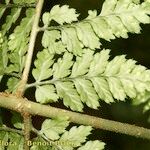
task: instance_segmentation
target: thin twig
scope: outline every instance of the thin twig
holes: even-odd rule
[[[124,123],[122,123],[115,121],[105,119],[88,115],[70,111],[61,109],[60,108],[56,108],[49,106],[43,105],[35,102],[29,101],[25,101],[23,106],[25,111],[33,115],[37,115],[51,118],[62,117],[67,116],[71,122],[84,125],[89,125],[95,128],[99,128],[100,129],[114,132],[128,135],[136,137],[150,140],[150,129],[148,129],[141,127]],[[8,97],[6,95],[5,97],[3,93],[0,93],[0,107],[3,107],[11,110],[18,111],[18,106],[21,105],[17,102],[22,100],[22,98],[17,98],[14,96],[13,95]]]

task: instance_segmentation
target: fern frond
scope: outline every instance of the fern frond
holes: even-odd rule
[[[7,149],[7,150],[18,149],[23,149],[23,145],[24,141],[23,143],[24,139],[23,141],[23,136],[17,134],[17,133],[2,131],[0,131],[0,140],[4,142],[5,143],[11,143],[13,144],[8,144]],[[5,144],[1,144],[1,149],[5,149],[6,147],[6,145]]]
[[[107,103],[115,102],[114,98],[115,99],[123,101],[128,97],[130,98],[134,98],[140,93],[142,93],[147,90],[150,91],[150,85],[149,87],[150,77],[150,70],[148,70],[144,67],[140,65],[136,65],[136,61],[131,59],[127,60],[125,57],[125,55],[117,56],[109,62],[109,50],[103,50],[99,53],[93,54],[93,51],[86,49],[82,57],[77,56],[75,61],[72,54],[66,52],[63,56],[63,58],[58,58],[57,62],[53,64],[52,69],[53,67],[53,73],[49,75],[50,80],[38,82],[38,81],[34,84],[40,86],[46,84],[51,84],[55,85],[56,91],[59,97],[63,99],[65,106],[69,107],[73,110],[82,111],[83,107],[82,103],[86,103],[86,105],[92,108],[97,109],[99,106],[99,99],[103,100]],[[44,100],[51,102],[51,97],[47,98]],[[43,97],[41,100],[37,98],[38,102],[42,102]],[[47,61],[43,59],[43,63],[41,62],[43,64]],[[36,62],[41,61],[41,60],[36,59]],[[37,67],[36,69],[43,70]],[[51,71],[51,68],[46,69]],[[40,70],[38,75],[37,71],[37,77],[40,73]],[[34,72],[35,68],[33,71]]]
[[[56,102],[57,101],[59,97],[56,93],[56,91],[53,85],[45,85],[41,86],[37,86],[36,88],[35,97],[38,103],[39,102],[43,104],[51,102]]]
[[[53,30],[51,31],[45,31],[42,39],[42,45],[49,50],[49,51],[52,55],[54,53],[61,54],[61,53],[66,51],[65,46],[65,44],[64,46],[61,40],[60,41],[61,36],[59,31],[57,30]]]
[[[57,64],[56,62],[53,66],[53,75],[54,79],[58,79],[63,78],[69,75],[70,74],[70,70],[69,69],[72,65],[73,63],[72,58],[73,60],[73,55],[69,53],[66,52],[63,56],[62,60],[60,57],[57,62]]]
[[[50,55],[48,51],[46,50],[48,49],[44,49],[44,50],[38,53],[37,56],[37,60],[39,61],[35,61],[34,64],[36,66],[36,70],[35,68],[32,73],[34,77],[36,80],[37,81],[45,80],[46,79],[50,77],[51,75],[52,77],[52,69],[50,69],[51,65],[54,63],[53,56],[54,55]]]
[[[11,92],[17,91],[16,90],[18,86],[18,82],[20,81],[18,78],[12,77],[8,79],[7,84],[8,90],[6,91]]]
[[[33,147],[32,145],[31,150],[50,150],[48,149],[55,150],[62,150],[72,150],[76,148],[77,149],[78,147],[78,150],[85,150],[85,148],[89,149],[90,150],[90,148],[100,148],[97,150],[101,150],[104,149],[105,143],[102,142],[97,140],[95,141],[87,141],[87,137],[91,134],[92,128],[91,126],[84,126],[82,125],[78,127],[76,126],[71,127],[68,132],[66,129],[69,125],[69,122],[67,117],[57,117],[59,118],[51,119],[46,119],[42,124],[42,126],[40,131],[37,131],[39,136],[38,137],[33,139],[33,142],[41,142],[43,143],[44,141],[48,142],[49,145],[45,145],[44,148],[40,145],[42,144],[33,144]]]
[[[42,124],[41,130],[40,132],[41,134],[45,134],[45,136],[52,140],[57,140],[59,139],[61,134],[63,134],[66,130],[66,129],[69,125],[69,121],[63,118],[59,118],[55,119],[51,120],[53,119],[46,119]]]
[[[34,9],[30,9],[32,8],[26,10],[26,17],[22,19],[21,23],[20,24],[20,25],[15,28],[14,33],[11,34],[9,38],[9,43],[8,41],[9,49],[12,51],[20,51],[21,54],[24,54],[27,49],[27,45],[29,38],[29,34],[31,30],[33,18],[34,18]]]
[[[69,143],[61,147],[64,149],[70,149],[72,150],[73,148],[81,146],[81,144],[85,142],[86,141],[86,137],[90,134],[91,134],[91,130],[93,129],[89,126],[81,126],[77,127],[76,126],[72,127],[69,131],[67,131],[60,137],[59,142],[67,141]],[[69,144],[70,142],[70,146]]]
[[[77,91],[74,87],[74,84],[71,82],[56,82],[55,86],[56,86],[57,93],[60,98],[63,99],[63,102],[65,106],[69,107],[73,110],[75,111],[79,111],[81,112],[83,108],[83,105],[81,99],[80,101],[80,97]]]
[[[50,13],[47,12],[43,14],[43,21],[46,27],[47,26],[50,24],[51,20],[55,20],[58,23],[62,25],[62,24],[66,23],[70,23],[74,21],[77,21],[77,17],[80,15],[76,14],[76,13],[75,9],[71,8],[70,9],[68,5],[65,5],[61,7],[59,5],[55,5],[51,10]]]
[[[85,19],[82,21],[73,24],[67,25],[62,25],[55,27],[50,27],[44,32],[51,32],[54,30],[60,31],[61,32],[61,36],[59,40],[60,43],[62,40],[61,46],[66,46],[66,49],[63,48],[63,51],[66,50],[73,53],[74,55],[78,55],[81,56],[83,52],[83,47],[89,48],[93,50],[100,48],[101,43],[100,43],[99,39],[104,39],[108,41],[119,37],[126,38],[128,37],[128,32],[135,33],[140,33],[141,27],[140,28],[140,23],[150,23],[150,19],[148,15],[150,14],[150,4],[148,1],[141,4],[140,3],[139,1],[127,0],[106,0],[103,5],[101,13],[98,16],[96,11],[89,11],[89,16]],[[57,10],[55,16],[56,14],[57,18],[56,21],[60,19],[61,20],[66,19],[64,15],[59,17],[59,10],[57,13]],[[57,49],[56,51],[51,51],[51,53],[58,53]],[[49,20],[46,20],[47,24],[49,24]],[[49,14],[46,13],[47,19],[49,15]],[[73,16],[72,17],[76,14],[75,13],[73,14],[69,14]],[[45,37],[43,37],[43,41],[45,41]],[[55,7],[59,8],[60,10],[62,9],[57,6]],[[42,45],[46,48],[47,48],[44,44]],[[67,7],[65,4],[64,8]],[[54,38],[53,41],[55,40]]]
[[[27,9],[26,12],[26,17],[22,19],[20,25],[15,28],[13,33],[9,36],[8,47],[8,48],[10,52],[9,57],[10,63],[8,67],[7,67],[5,72],[8,73],[15,72],[19,73],[19,75],[21,74],[24,66],[25,61],[25,57],[28,45],[29,39],[29,35],[31,30],[33,18],[34,18],[34,9]]]
[[[14,8],[10,10],[12,11],[11,12],[10,15],[7,16],[5,24],[3,24],[2,29],[2,33],[4,36],[6,32],[11,28],[12,24],[16,22],[16,21],[20,15],[21,11],[21,8]]]

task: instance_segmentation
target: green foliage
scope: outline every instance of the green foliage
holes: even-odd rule
[[[7,150],[23,150],[23,137],[19,135],[16,133],[10,132],[0,131],[0,140],[4,143],[2,144],[1,145],[0,150],[3,150],[7,148]]]
[[[14,30],[12,34],[8,37],[7,33],[11,32],[10,31],[11,26],[17,21],[19,16],[20,16],[21,10],[21,8],[12,8],[10,13],[6,18],[6,20],[4,24],[2,25],[0,35],[0,80],[1,80],[4,74],[16,74],[16,76],[9,79],[8,80],[7,87],[8,85],[8,91],[12,92],[15,91],[16,87],[17,87],[17,83],[24,67],[26,53],[29,39],[29,35],[31,30],[32,23],[34,16],[34,9],[27,9],[25,18],[22,19],[20,25],[17,26]]]
[[[47,50],[48,49],[44,49],[44,50],[38,53],[37,56],[37,60],[39,61],[35,61],[34,64],[36,67],[33,71],[32,73],[37,82],[42,81],[40,80],[44,80],[48,78],[52,75],[52,69],[50,69],[51,65],[54,63],[53,56],[54,55],[50,55]]]
[[[58,99],[59,98],[55,92],[55,89],[53,85],[44,85],[42,86],[37,86],[36,89],[35,95],[37,102],[44,103],[42,104],[52,102],[56,102]]]
[[[140,23],[150,23],[150,19],[148,15],[150,14],[150,6],[149,2],[145,2],[141,4],[137,1],[129,0],[106,0],[103,5],[101,13],[98,16],[96,11],[89,11],[89,14],[87,18],[80,22],[75,23],[68,25],[62,25],[64,23],[70,23],[73,21],[77,21],[77,16],[76,12],[66,6],[59,7],[58,5],[53,7],[50,13],[43,13],[43,21],[46,27],[49,25],[52,19],[61,24],[60,26],[55,27],[51,26],[45,30],[44,34],[42,41],[49,41],[48,40],[48,36],[44,36],[47,35],[51,35],[51,37],[51,41],[55,41],[56,37],[52,35],[55,32],[62,35],[57,36],[58,41],[53,43],[54,48],[50,49],[50,53],[60,53],[64,51],[68,51],[76,55],[82,55],[83,51],[83,47],[87,47],[93,50],[100,48],[101,43],[99,42],[99,38],[109,41],[117,37],[128,38],[128,32],[135,33],[140,33],[141,28],[140,27]],[[59,42],[59,48],[65,46],[66,48],[64,48],[60,51],[57,50],[56,45],[58,46]],[[48,46],[43,42],[43,45],[46,49]],[[68,21],[68,17],[72,19]],[[67,13],[62,13],[66,11],[67,8]],[[63,15],[60,15],[61,12]]]
[[[128,38],[128,33],[140,33],[141,29],[140,25],[141,23],[145,24],[150,23],[150,1],[148,0],[142,3],[138,0],[105,0],[99,15],[96,10],[89,10],[88,15],[84,20],[80,21],[78,19],[79,14],[75,10],[67,5],[61,6],[57,5],[52,8],[50,12],[45,12],[42,17],[42,19],[44,26],[37,29],[39,31],[44,31],[41,43],[44,49],[37,52],[37,56],[34,62],[34,67],[32,70],[32,74],[35,80],[35,83],[30,83],[25,87],[27,88],[35,86],[36,88],[35,95],[36,101],[42,104],[46,104],[56,102],[60,99],[62,99],[65,106],[70,108],[72,110],[82,112],[85,104],[91,108],[96,109],[100,106],[99,101],[100,99],[109,104],[118,100],[123,101],[127,98],[133,99],[133,104],[138,105],[145,102],[144,112],[150,110],[150,70],[143,66],[137,65],[135,60],[130,59],[126,59],[125,55],[117,56],[110,60],[110,50],[100,50],[102,44],[101,41],[103,39],[109,41],[118,38]],[[35,8],[25,8],[24,18],[18,23],[22,8],[10,8],[10,12],[7,16],[5,22],[1,24],[0,39],[0,82],[4,75],[7,75],[8,79],[6,86],[8,87],[6,91],[10,93],[14,93],[18,86],[24,68],[30,35],[35,12]],[[55,119],[47,119],[42,123],[40,131],[37,131],[37,137],[32,140],[32,142],[51,142],[49,146],[37,145],[32,145],[30,150],[55,150],[71,150],[75,149],[80,150],[103,150],[105,145],[102,141],[87,141],[87,137],[91,132],[92,128],[89,126],[69,127],[69,121],[65,118],[57,118]],[[0,140],[7,142],[15,141],[18,145],[11,145],[0,147],[0,149],[23,150],[23,136],[12,132],[0,131]],[[11,121],[12,125],[18,129],[23,129],[21,116],[15,113],[14,112]],[[13,0],[12,2],[16,5],[25,3],[29,4],[37,2],[34,0]],[[0,20],[7,9],[5,8],[0,8]],[[0,126],[3,126],[1,114],[0,115]],[[7,0],[4,2],[7,4],[11,1]],[[11,28],[14,24],[16,25],[15,29]]]
[[[50,13],[46,12],[47,13],[44,13],[43,17],[43,21],[46,26],[50,24],[49,22],[51,22],[51,20],[54,20],[58,23],[62,25],[64,23],[70,23],[74,21],[77,21],[78,13],[77,15],[75,9],[70,8],[72,9],[70,9],[68,5],[65,5],[61,7],[59,5],[55,5],[51,10]]]
[[[65,106],[69,107],[73,110],[82,111],[83,107],[82,103],[86,103],[90,107],[96,109],[98,108],[99,104],[98,100],[101,99],[108,103],[115,102],[114,99],[124,101],[126,97],[134,98],[147,90],[150,91],[149,85],[150,79],[150,71],[145,68],[145,67],[140,65],[136,65],[136,61],[131,59],[127,60],[124,55],[118,56],[111,60],[109,60],[109,50],[103,50],[95,54],[91,50],[85,49],[82,57],[77,56],[75,61],[73,63],[73,54],[66,52],[62,58],[58,58],[57,62],[53,64],[53,66],[50,62],[50,66],[52,65],[52,69],[49,67],[51,74],[45,78],[49,78],[53,76],[53,78],[49,80],[41,82],[36,81],[38,82],[34,85],[38,85],[36,93],[39,91],[38,89],[41,84],[41,88],[44,86],[46,93],[42,92],[40,98],[39,99],[37,94],[36,95],[37,102],[40,99],[45,102],[51,102],[52,97],[56,102],[56,96],[49,97],[49,101],[47,101],[48,97],[47,95],[51,95],[51,92],[55,95],[55,91],[54,87],[55,87],[58,96],[63,99]],[[37,77],[42,71],[42,73],[46,75],[48,70],[48,68],[45,73],[43,69],[36,74]],[[51,90],[48,85],[55,85]],[[40,64],[44,64],[45,60],[43,61],[39,60]],[[46,51],[46,49],[38,54],[38,56]],[[36,61],[38,63],[38,57]]]
[[[5,24],[3,24],[2,29],[2,33],[4,36],[6,32],[9,31],[9,30],[11,27],[14,22],[15,24],[15,22],[18,18],[20,14],[21,10],[21,8],[13,8],[12,10],[11,8],[11,12],[10,15],[7,16]]]
[[[70,145],[64,145],[63,149],[68,150],[72,150],[74,146],[75,147],[82,146],[80,145],[86,141],[86,137],[91,133],[92,128],[89,126],[81,126],[77,127],[75,126],[73,127],[68,131],[67,131],[63,134],[59,140],[60,141],[66,141],[70,143]]]
[[[69,124],[69,121],[65,119],[61,118],[58,118],[54,120],[48,119],[47,119],[43,122],[42,127],[40,132],[43,134],[45,134],[45,136],[52,140],[58,140],[60,138],[60,134],[64,133],[66,128]]]
[[[35,142],[39,142],[42,144],[36,144],[35,146],[32,142],[33,146],[32,145],[31,150],[43,149],[43,147],[41,145],[45,143],[44,149],[51,150],[62,150],[60,149],[67,150],[72,150],[75,148],[81,149],[81,150],[86,148],[100,148],[97,150],[99,150],[103,149],[105,144],[103,142],[99,141],[90,141],[86,143],[85,144],[88,135],[91,133],[92,128],[89,126],[78,126],[80,127],[73,126],[68,132],[66,129],[69,124],[68,118],[58,118],[54,119],[47,119],[43,122],[41,130],[40,129],[39,134],[42,136],[37,138],[36,138],[32,141]],[[41,138],[41,137],[43,137],[45,138]]]
[[[34,9],[30,8],[32,9],[27,9],[26,13],[26,17],[22,19],[20,25],[15,28],[14,33],[12,33],[9,37],[9,41],[8,46],[9,44],[9,49],[12,51],[16,51],[18,52],[19,50],[22,55],[21,56],[24,54],[27,49],[27,45],[29,38],[29,34],[31,30],[33,18],[34,18]]]

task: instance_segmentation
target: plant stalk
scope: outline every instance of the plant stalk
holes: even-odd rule
[[[100,129],[114,132],[128,135],[136,137],[150,140],[150,129],[145,129],[147,128],[140,127],[133,125],[128,124],[110,120],[105,119],[97,117],[84,114],[70,111],[62,109],[49,106],[40,104],[35,102],[28,101],[26,100],[23,104],[23,109],[30,114],[35,115],[37,115],[51,118],[62,117],[60,116],[64,117],[64,116],[68,117],[70,121],[77,124],[88,125],[92,126],[92,127]],[[19,101],[22,101],[23,98],[16,98],[15,96],[11,95],[7,97],[2,92],[0,95],[0,107],[3,107],[12,110],[20,112],[19,106],[20,107]]]

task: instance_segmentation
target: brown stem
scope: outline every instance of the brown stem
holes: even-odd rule
[[[63,116],[61,117],[67,116],[71,122],[77,123],[78,124],[89,125],[95,128],[98,128],[103,130],[112,131],[118,133],[129,135],[139,138],[142,138],[150,140],[150,129],[148,129],[141,127],[124,123],[116,122],[118,121],[113,121],[88,115],[70,111],[65,110],[48,106],[33,102],[29,101],[25,101],[23,107],[25,111],[33,115],[38,115],[51,118],[59,117]],[[10,95],[12,96],[7,97],[2,94],[0,94],[0,106],[5,108],[13,110],[18,111],[20,112],[20,108],[19,110],[20,105],[18,102],[23,100],[20,98],[15,98],[17,97]]]

